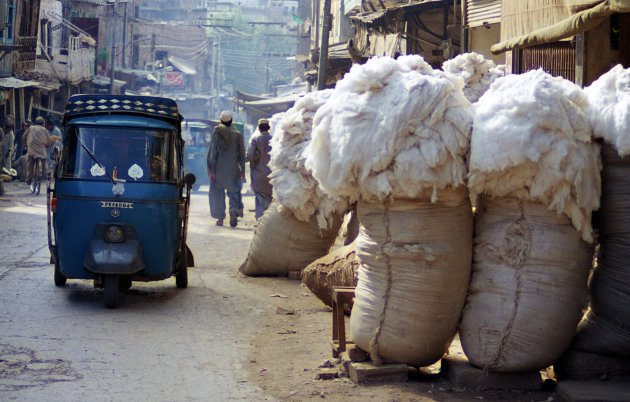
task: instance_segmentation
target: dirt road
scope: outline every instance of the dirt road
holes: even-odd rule
[[[319,365],[331,357],[329,343],[332,314],[298,281],[281,278],[246,278],[236,272],[245,257],[253,234],[253,196],[244,197],[247,213],[236,229],[216,227],[209,217],[206,192],[193,195],[189,243],[196,259],[196,267],[190,269],[188,289],[176,289],[174,278],[154,283],[135,283],[129,292],[121,295],[119,308],[110,310],[103,308],[103,292],[88,281],[70,280],[64,288],[54,287],[46,242],[45,196],[30,196],[24,183],[7,183],[7,192],[0,200],[0,399],[26,401],[219,401],[238,400],[257,401],[280,400],[388,401],[457,400],[548,400],[549,393],[478,392],[453,388],[437,377],[420,377],[406,383],[357,386],[348,379],[314,380]]]

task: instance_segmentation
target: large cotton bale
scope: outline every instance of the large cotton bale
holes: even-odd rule
[[[331,97],[333,90],[324,90],[309,93],[300,99],[276,121],[271,142],[271,157],[269,165],[271,170],[270,182],[273,186],[273,198],[285,207],[290,209],[296,218],[307,223],[315,216],[320,227],[327,228],[343,215],[347,206],[346,200],[339,197],[331,197],[322,191],[318,183],[313,177],[310,170],[305,167],[305,149],[310,143],[314,116],[321,106]]]
[[[290,210],[273,201],[269,208],[258,222],[246,261],[239,268],[240,273],[250,276],[287,276],[290,271],[302,270],[313,261],[327,254],[338,234],[341,223],[340,219],[335,220],[330,229],[320,229],[314,216],[309,222],[304,222],[297,219]]]
[[[471,209],[464,183],[473,107],[463,95],[463,79],[433,69],[419,56],[402,56],[395,60],[391,58],[373,58],[363,65],[355,65],[336,86],[328,101],[319,108],[313,120],[312,139],[305,151],[305,164],[324,191],[334,199],[346,199],[351,203],[358,201],[358,213],[361,229],[357,242],[357,251],[361,264],[351,319],[352,338],[361,348],[368,350],[376,363],[384,361],[405,363],[417,366],[430,365],[441,358],[456,332],[457,324],[466,292],[471,261]]]
[[[600,181],[599,147],[591,139],[592,129],[587,117],[588,105],[583,89],[568,81],[539,71],[498,78],[477,103],[471,142],[469,185],[472,197],[484,196],[477,203],[473,269],[470,291],[459,327],[463,350],[472,364],[491,371],[510,372],[542,369],[552,364],[566,349],[575,335],[577,323],[586,300],[586,279],[591,266],[593,234],[591,224],[591,212],[599,207]]]
[[[439,360],[447,350],[455,334],[469,283],[472,248],[472,213],[467,191],[463,188],[457,191],[442,191],[439,195],[440,202],[432,203],[429,196],[423,199],[401,200],[383,204],[358,203],[358,212],[362,227],[357,242],[357,254],[361,262],[358,285],[351,317],[351,331],[354,342],[361,348],[369,352],[373,360],[378,361],[405,363],[416,366],[427,366]]]
[[[625,69],[618,65],[602,76],[585,90],[592,107],[592,119],[596,136],[607,142],[602,148],[602,159],[603,163],[601,208],[594,217],[594,225],[599,234],[599,244],[598,265],[594,271],[590,284],[590,308],[579,327],[574,348],[605,355],[630,357],[630,254],[630,69]]]
[[[475,366],[492,371],[520,371],[537,370],[552,365],[571,343],[586,300],[587,268],[592,260],[592,247],[582,239],[567,217],[550,210],[541,203],[510,198],[484,198],[478,202],[476,211],[473,270],[469,293],[460,328],[460,338],[467,357]]]

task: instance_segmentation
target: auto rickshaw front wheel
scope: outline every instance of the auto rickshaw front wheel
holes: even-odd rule
[[[105,307],[111,309],[116,308],[118,304],[119,290],[119,277],[116,275],[104,275],[104,289],[105,303]]]
[[[188,285],[188,275],[187,254],[185,250],[180,253],[180,258],[179,256],[176,277],[176,286],[179,288],[186,288]]]

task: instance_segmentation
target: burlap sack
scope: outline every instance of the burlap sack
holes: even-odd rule
[[[333,250],[327,255],[313,262],[302,271],[302,282],[327,306],[332,307],[332,290],[334,286],[352,287],[356,286],[358,279],[358,273],[359,261],[355,250],[356,246],[355,242],[350,244]],[[349,313],[352,307],[352,302],[343,308]]]
[[[599,243],[598,264],[593,274],[590,285],[590,308],[580,324],[573,347],[585,351],[614,356],[630,357],[630,187],[630,156],[620,158],[615,150],[607,144],[602,149],[603,168],[602,173],[602,190],[601,207],[594,217],[594,227],[599,231]]]
[[[291,211],[274,201],[259,221],[252,240],[247,258],[238,270],[242,273],[249,276],[287,276],[289,271],[295,271],[303,269],[314,260],[326,254],[335,240],[339,231],[341,223],[341,217],[336,219],[331,229],[321,230],[313,217],[310,222],[304,222],[295,218]]]
[[[436,203],[431,203],[429,195],[421,199],[409,200],[399,200],[386,204],[358,203],[358,212],[361,228],[357,243],[357,254],[360,260],[359,277],[351,318],[351,337],[359,347],[369,352],[374,362],[391,362],[404,363],[415,366],[427,366],[439,360],[447,350],[457,330],[457,326],[466,296],[471,268],[472,248],[472,213],[467,190],[461,187],[458,191],[448,190],[440,192]]]
[[[475,220],[474,261],[469,293],[460,326],[460,336],[463,349],[470,362],[479,368],[500,372],[514,372],[543,369],[553,364],[569,345],[574,337],[581,312],[586,302],[586,282],[592,259],[592,247],[583,241],[567,217],[548,210],[544,204],[510,198],[482,198],[477,205]]]

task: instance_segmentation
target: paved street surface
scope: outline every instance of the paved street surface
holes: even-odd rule
[[[119,307],[113,310],[105,309],[102,289],[94,289],[92,281],[70,280],[63,288],[55,287],[46,242],[46,208],[44,195],[32,196],[24,183],[7,183],[5,196],[0,197],[0,401],[273,401],[465,401],[484,400],[521,402],[553,400],[553,394],[546,392],[515,392],[509,389],[482,392],[475,387],[468,389],[452,385],[439,375],[419,376],[409,381],[356,386],[349,378],[314,379],[331,355],[331,312],[297,281],[281,278],[246,278],[236,273],[245,258],[254,231],[253,196],[244,197],[246,216],[236,229],[216,227],[209,217],[206,191],[193,195],[189,241],[197,266],[189,270],[189,288],[177,290],[174,278],[152,283],[135,283],[129,292],[121,294]],[[462,354],[461,347],[457,342],[451,348],[450,354]]]
[[[92,281],[70,280],[64,288],[55,287],[46,242],[46,214],[45,195],[32,196],[24,183],[7,183],[7,194],[0,199],[0,400],[78,401],[115,400],[267,400],[259,388],[247,381],[242,365],[252,336],[269,301],[268,293],[259,297],[237,280],[236,269],[245,257],[252,234],[253,217],[236,229],[216,228],[210,225],[206,193],[195,195],[189,235],[197,266],[189,271],[189,288],[177,290],[174,278],[152,283],[135,282],[128,294],[121,294],[119,309],[111,310],[103,308],[103,290],[94,288]]]

